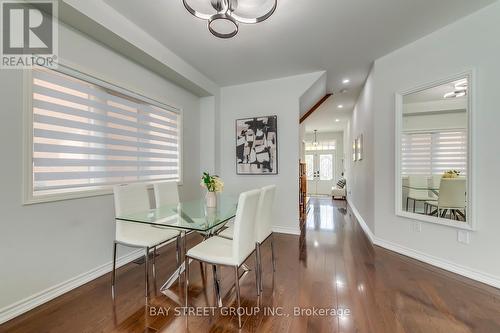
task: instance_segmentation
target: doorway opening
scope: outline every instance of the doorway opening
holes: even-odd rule
[[[320,145],[310,145],[306,143],[305,158],[307,182],[307,194],[310,196],[330,196],[332,187],[333,187],[335,181],[334,176],[336,173],[336,160],[337,156],[336,151],[336,141],[332,140],[330,141],[324,142]]]

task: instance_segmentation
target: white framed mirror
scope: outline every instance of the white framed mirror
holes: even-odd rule
[[[407,218],[471,230],[475,229],[472,200],[473,196],[472,140],[473,98],[474,87],[473,70],[447,77],[448,78],[425,84],[396,94],[396,214]]]

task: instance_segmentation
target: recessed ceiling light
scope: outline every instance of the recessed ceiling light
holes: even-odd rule
[[[341,83],[346,84],[350,83],[350,79],[346,78],[341,81],[343,82]]]
[[[335,122],[340,122],[340,119],[335,119]]]
[[[342,109],[344,106],[341,104],[340,103],[337,107],[340,109]]]

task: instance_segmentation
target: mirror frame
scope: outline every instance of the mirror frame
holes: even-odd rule
[[[474,68],[448,77],[419,85],[413,88],[401,91],[395,94],[395,176],[395,214],[399,216],[414,220],[433,223],[466,230],[476,230],[476,222],[474,204],[475,185],[474,160],[474,141],[475,143],[474,130],[475,89],[476,85]],[[469,83],[468,94],[468,98],[467,121],[468,125],[467,132],[467,168],[467,219],[466,223],[453,221],[448,219],[409,212],[403,210],[402,205],[402,200],[401,153],[401,136],[403,128],[403,97],[407,95],[436,87],[465,77],[467,78]]]

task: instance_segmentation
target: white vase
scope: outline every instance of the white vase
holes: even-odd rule
[[[215,192],[210,192],[209,190],[206,195],[206,207],[209,208],[215,208],[217,205],[217,196]]]

